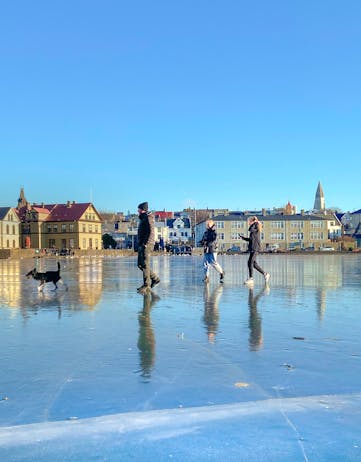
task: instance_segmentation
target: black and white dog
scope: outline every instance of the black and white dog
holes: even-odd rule
[[[29,278],[31,277],[36,280],[39,280],[40,282],[38,289],[40,291],[42,291],[44,287],[45,283],[52,282],[54,282],[53,283],[55,287],[54,291],[58,288],[57,284],[59,280],[63,282],[60,275],[60,262],[57,262],[58,270],[54,271],[38,272],[36,268],[33,269],[26,274],[26,277]]]

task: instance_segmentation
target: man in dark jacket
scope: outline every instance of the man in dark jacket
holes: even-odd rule
[[[148,211],[148,203],[143,201],[138,207],[139,220],[140,220],[138,228],[138,267],[143,273],[143,285],[137,289],[140,292],[146,292],[152,288],[160,282],[158,275],[153,272],[150,267],[150,255],[154,247],[155,239],[154,217],[152,213]]]
[[[209,279],[209,267],[213,266],[216,271],[220,274],[220,282],[223,283],[224,281],[224,272],[222,268],[217,261],[217,252],[218,248],[217,237],[217,233],[215,228],[215,224],[213,220],[209,219],[207,222],[205,231],[202,238],[201,243],[204,247],[204,257],[203,261],[204,277],[204,282],[208,283]]]

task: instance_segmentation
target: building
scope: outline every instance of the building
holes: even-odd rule
[[[92,203],[79,203],[69,201],[65,204],[35,204],[31,205],[22,198],[18,203],[18,207],[16,213],[21,223],[20,231],[21,239],[20,244],[22,248],[47,249],[78,249],[85,250],[102,248],[102,232],[101,228],[102,218]]]
[[[298,248],[311,248],[318,250],[330,246],[331,240],[335,240],[337,236],[341,236],[341,224],[334,214],[308,214],[303,213],[299,214],[287,215],[282,214],[274,215],[258,215],[258,218],[262,224],[261,241],[262,246],[265,251],[275,248],[282,250],[290,250]],[[222,215],[213,217],[217,231],[220,251],[225,251],[236,248],[242,251],[247,251],[248,242],[242,239],[241,235],[248,236],[248,220],[249,216],[241,213],[236,214]],[[197,225],[196,235],[198,241],[203,234],[206,221]]]
[[[190,220],[189,218],[181,217],[166,220],[166,224],[169,229],[168,237],[170,243],[175,243],[179,244],[181,243],[188,244],[192,239],[192,232]]]
[[[20,247],[20,221],[17,214],[15,209],[11,207],[0,207],[0,249],[16,249]]]

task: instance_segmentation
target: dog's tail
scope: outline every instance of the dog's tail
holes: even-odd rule
[[[60,273],[60,262],[57,262],[58,270]]]

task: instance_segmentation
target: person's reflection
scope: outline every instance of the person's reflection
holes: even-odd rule
[[[249,306],[249,327],[250,331],[249,342],[249,349],[252,351],[256,351],[260,349],[263,345],[262,324],[262,319],[257,310],[257,304],[260,298],[264,295],[269,293],[269,288],[265,287],[261,290],[255,295],[252,286],[249,290],[248,304]]]
[[[223,286],[221,285],[217,286],[212,292],[210,291],[209,284],[205,284],[204,293],[204,314],[203,319],[206,329],[209,343],[214,343],[216,334],[218,329],[219,317],[219,312],[218,307],[220,298],[223,291]]]
[[[141,375],[146,378],[150,378],[152,370],[154,366],[155,356],[155,337],[150,315],[151,309],[154,304],[159,298],[158,296],[150,292],[146,292],[143,296],[143,308],[138,317],[139,323],[139,329],[138,346],[140,358],[140,366],[142,373]]]

